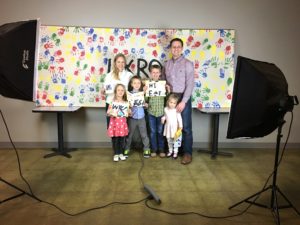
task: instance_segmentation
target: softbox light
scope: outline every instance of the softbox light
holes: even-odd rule
[[[233,92],[233,96],[229,118],[227,134],[227,138],[250,137],[248,138],[262,137],[267,135],[274,131],[278,126],[279,119],[283,117],[287,110],[287,105],[290,101],[288,93],[288,85],[283,73],[281,71],[275,64],[254,60],[240,56],[237,58],[237,64]]]
[[[33,101],[34,85],[34,80],[35,74],[37,41],[38,38],[39,24],[38,20],[30,20],[26,21],[10,23],[0,26],[0,94],[6,97],[29,101]]]
[[[300,213],[290,201],[277,186],[277,173],[279,164],[282,158],[279,157],[280,145],[282,134],[282,127],[285,122],[284,117],[285,113],[293,110],[294,105],[299,105],[297,96],[289,96],[288,91],[288,84],[281,70],[275,64],[254,60],[239,56],[237,63],[232,103],[230,113],[227,134],[227,138],[250,137],[248,138],[262,137],[268,135],[277,128],[276,149],[275,153],[274,168],[272,174],[272,184],[266,187],[267,182],[263,189],[228,208],[231,209],[245,202],[260,207],[270,209],[274,217],[276,224],[280,224],[280,218],[279,209],[293,208],[300,216]],[[255,202],[261,195],[261,194],[269,190],[271,191],[271,199],[270,204],[264,204]],[[279,205],[277,200],[279,194],[289,204],[283,205]],[[283,148],[282,153],[285,152]]]

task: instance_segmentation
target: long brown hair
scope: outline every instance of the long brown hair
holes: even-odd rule
[[[139,90],[139,91],[143,91],[143,84],[142,79],[137,75],[135,75],[131,77],[129,81],[128,87],[128,91],[130,92],[133,91],[133,85],[132,87],[133,80],[137,79],[138,80],[140,81],[141,85],[140,89]]]
[[[119,86],[123,87],[124,91],[124,94],[122,98],[123,101],[127,101],[127,96],[126,89],[125,85],[121,84],[117,84],[115,87],[114,92],[114,99],[112,100],[116,100],[116,97],[117,89]]]
[[[115,56],[113,66],[113,78],[117,80],[120,80],[119,73],[120,72],[118,68],[116,66],[116,62],[118,58],[123,58],[125,63],[125,67],[126,65],[126,58],[124,54],[120,53],[119,53]]]

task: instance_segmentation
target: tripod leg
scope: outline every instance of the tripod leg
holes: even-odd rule
[[[3,200],[0,200],[0,204],[4,203],[5,202],[13,199],[21,196],[25,194],[23,191],[22,193],[18,194]]]
[[[289,205],[287,206],[282,206],[279,208],[293,208],[299,216],[300,214],[300,213],[296,208],[290,201],[281,191],[278,187],[277,190],[286,201]]]
[[[261,204],[255,203],[250,201],[248,201],[252,198],[259,195],[264,192],[271,188],[271,186],[270,186],[266,188],[265,188],[262,190],[258,192],[243,200],[229,207],[229,210],[239,205],[244,202],[251,203],[261,207],[268,208],[268,207]]]
[[[17,190],[20,192],[22,192],[14,196],[8,198],[4,200],[1,200],[0,203],[1,204],[5,202],[21,196],[26,194],[26,195],[30,196],[30,197],[35,199],[40,202],[42,201],[35,196],[33,194],[29,193],[14,185],[5,180],[0,177],[0,181]]]
[[[272,195],[274,198],[271,204],[271,207],[272,213],[274,217],[275,221],[277,225],[280,225],[280,216],[279,212],[278,203],[277,193],[276,191],[277,187],[276,186],[272,188]]]
[[[4,203],[5,202],[21,196],[25,194],[25,192],[14,185],[11,184],[4,180],[5,179],[0,178],[0,181],[19,191],[20,192],[22,192],[18,194],[10,197],[6,199],[2,200],[0,200],[0,204]]]

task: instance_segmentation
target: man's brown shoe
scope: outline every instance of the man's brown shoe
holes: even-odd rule
[[[186,165],[192,162],[192,156],[189,154],[184,154],[184,155],[181,162],[183,165]]]

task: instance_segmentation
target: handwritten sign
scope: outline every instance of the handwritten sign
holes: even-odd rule
[[[143,107],[144,105],[145,100],[144,99],[144,93],[142,92],[133,93],[127,92],[127,95],[128,101],[131,107],[135,106],[136,107]]]
[[[112,94],[114,90],[113,89],[112,84],[107,84],[105,87],[105,93],[108,94]]]
[[[112,116],[117,117],[128,117],[129,107],[129,103],[127,102],[122,103],[118,102],[112,102],[111,106],[110,104],[109,112]]]
[[[147,97],[162,96],[166,96],[166,81],[148,81],[148,79],[145,83],[145,84],[147,87],[146,95]]]

